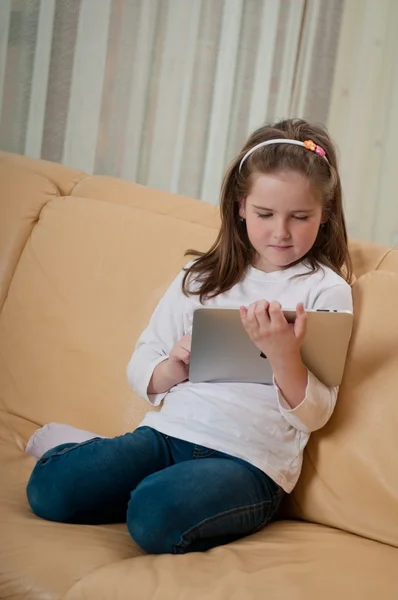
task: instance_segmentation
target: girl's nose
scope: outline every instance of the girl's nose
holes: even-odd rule
[[[290,232],[287,223],[284,221],[280,221],[277,225],[274,234],[277,239],[282,239],[280,240],[288,239],[290,236]]]

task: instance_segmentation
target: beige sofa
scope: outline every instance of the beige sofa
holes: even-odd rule
[[[187,247],[207,248],[214,238],[218,222],[217,209],[203,203],[106,177],[92,176],[56,164],[3,153],[0,160],[0,599],[193,600],[313,600],[398,598],[398,309],[398,251],[370,244],[350,243],[357,280],[353,287],[356,316],[349,356],[335,414],[325,429],[311,437],[300,482],[284,507],[282,519],[261,532],[239,542],[201,554],[154,556],[144,555],[132,542],[123,524],[112,526],[73,526],[42,521],[30,512],[25,496],[25,485],[35,460],[23,453],[27,440],[37,427],[48,421],[64,422],[110,436],[135,428],[149,406],[134,396],[126,381],[125,367],[137,338],[161,294],[185,260],[183,254]]]

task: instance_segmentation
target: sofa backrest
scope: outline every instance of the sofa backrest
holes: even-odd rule
[[[365,274],[356,281],[353,287],[354,308],[355,312],[354,327],[344,377],[333,416],[325,427],[311,436],[307,449],[301,477],[289,501],[288,512],[289,516],[331,526],[398,547],[398,466],[397,455],[398,407],[398,315],[397,311],[398,285],[398,272],[377,270]]]
[[[135,428],[149,406],[133,395],[126,382],[125,369],[140,331],[144,328],[159,297],[185,261],[184,252],[189,246],[204,250],[214,241],[218,223],[216,208],[203,203],[105,177],[87,177],[80,172],[57,165],[4,154],[0,156],[0,299],[3,303],[0,315],[0,414],[11,413],[38,425],[51,421],[65,422],[106,435],[113,435]],[[352,241],[351,248],[357,280],[353,287],[355,306],[355,325],[346,370],[335,413],[326,428],[312,436],[306,454],[302,477],[287,506],[290,516],[333,526],[398,546],[398,526],[395,517],[398,493],[395,434],[398,424],[396,405],[398,363],[396,298],[398,294],[398,251],[380,246]]]
[[[0,208],[0,272],[5,274],[1,281],[2,297],[6,298],[0,316],[0,408],[38,424],[51,421],[65,422],[106,435],[112,435],[135,428],[149,406],[134,396],[127,383],[125,370],[138,336],[147,323],[158,300],[187,259],[184,255],[186,248],[206,249],[214,240],[217,231],[210,221],[216,214],[215,208],[187,198],[183,216],[178,209],[182,198],[173,197],[174,205],[163,202],[156,211],[143,209],[140,193],[147,197],[148,206],[159,204],[162,193],[150,192],[141,186],[119,182],[124,203],[119,200],[117,180],[101,181],[100,188],[109,183],[113,201],[61,195],[61,191],[49,179],[19,165],[3,165]]]

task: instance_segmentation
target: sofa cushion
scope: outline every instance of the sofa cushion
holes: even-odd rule
[[[356,240],[357,239],[349,239],[349,249],[353,264],[353,270],[357,279],[368,272],[375,270],[383,270],[392,271],[398,273],[398,249],[385,246],[378,244]]]
[[[39,218],[40,212],[46,203],[58,196],[57,188],[49,180],[42,176],[26,170],[14,164],[6,164],[0,160],[1,201],[0,206],[0,311],[7,294],[13,273],[25,244],[35,224]]]
[[[31,512],[26,501],[25,488],[34,463],[12,439],[14,435],[27,436],[33,425],[11,415],[0,415],[0,598],[39,600],[128,600],[135,598],[142,600],[190,599],[195,600],[226,600],[230,598],[260,600],[264,598],[306,600],[318,597],[327,600],[346,598],[370,599],[376,597],[389,598],[396,587],[395,570],[397,549],[327,527],[297,522],[279,522],[244,540],[200,554],[152,556],[144,555],[131,539],[124,524],[101,526],[69,525],[44,521]]]
[[[206,249],[214,239],[215,231],[201,225],[139,209],[94,200],[68,197],[54,200],[42,210],[39,220],[24,248],[0,317],[0,375],[2,408],[38,424],[54,421],[63,422],[105,435],[115,435],[136,427],[149,407],[144,401],[135,398],[127,383],[125,370],[137,338],[145,326],[161,294],[185,262],[184,251],[191,246]]]
[[[81,526],[55,523],[43,520],[33,514],[28,505],[25,492],[27,480],[36,461],[24,454],[22,449],[5,438],[13,431],[24,435],[32,428],[15,417],[9,417],[4,420],[0,415],[0,598],[39,600],[61,600],[66,592],[85,576],[106,565],[119,562],[132,557],[142,555],[141,551],[132,540],[125,525],[121,524],[110,526]]]
[[[398,274],[375,270],[361,277],[353,286],[354,309],[355,313],[354,326],[345,372],[334,415],[326,427],[311,437],[306,453],[302,475],[292,497],[291,516],[335,527],[398,547],[398,521],[397,517],[398,497],[397,437],[398,425],[398,314],[397,310],[398,286]]]
[[[177,556],[142,556],[107,565],[88,575],[76,584],[66,595],[64,600],[109,599],[128,600],[135,598],[142,600],[322,600],[351,599],[370,600],[374,598],[393,599],[396,586],[395,574],[397,551],[390,547],[326,527],[296,522],[280,522],[270,526],[258,534],[226,546],[217,548],[202,554],[196,553]]]
[[[193,222],[217,229],[220,223],[219,216],[219,207],[199,200],[144,186],[136,183],[105,176],[95,175],[84,179],[77,184],[71,195],[76,196],[96,199],[141,208],[162,214],[166,214],[183,220]]]
[[[26,181],[29,177],[29,173],[35,173],[48,180],[55,186],[61,195],[69,195],[77,184],[82,180],[87,177],[86,173],[81,171],[61,164],[16,154],[4,152],[0,152],[0,164],[4,165],[7,169],[11,167],[16,167],[24,172],[23,179]],[[7,174],[7,178],[13,178],[12,172]]]

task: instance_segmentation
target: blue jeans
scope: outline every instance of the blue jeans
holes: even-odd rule
[[[140,427],[133,432],[111,439],[96,438],[79,444],[71,443],[61,445],[45,453],[36,464],[27,486],[27,497],[32,510],[40,517],[53,521],[84,524],[98,524],[125,522],[132,537],[140,547],[149,553],[181,553],[207,550],[213,547],[231,542],[261,529],[274,517],[283,494],[281,488],[259,469],[241,459],[165,435],[149,427]]]

